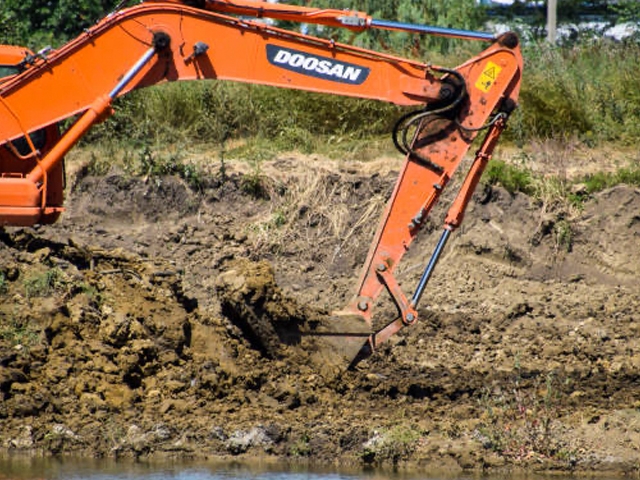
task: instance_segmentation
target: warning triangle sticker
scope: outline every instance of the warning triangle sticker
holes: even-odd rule
[[[491,66],[484,71],[483,74],[490,78],[490,79],[495,80],[496,76],[495,66]]]
[[[484,67],[478,79],[475,84],[476,88],[486,93],[491,89],[493,85],[497,80],[502,69],[499,65],[489,60]]]

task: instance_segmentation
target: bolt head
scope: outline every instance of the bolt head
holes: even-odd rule
[[[361,311],[366,311],[368,308],[368,303],[365,301],[361,301],[357,304],[357,308]]]

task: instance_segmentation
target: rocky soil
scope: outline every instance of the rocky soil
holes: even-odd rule
[[[257,311],[276,337],[345,304],[350,298],[384,202],[393,187],[399,161],[349,163],[285,156],[264,166],[260,174],[238,168],[203,179],[195,190],[176,177],[133,178],[114,170],[99,178],[80,172],[69,187],[67,211],[56,226],[0,231],[0,449],[5,453],[131,457],[270,458],[284,461],[460,470],[609,471],[638,474],[640,459],[640,288],[640,190],[620,185],[591,198],[577,218],[566,219],[528,197],[495,188],[478,191],[462,228],[452,238],[424,296],[418,324],[404,330],[370,358],[336,378],[322,373],[302,341],[268,345],[250,336],[242,311]],[[411,292],[441,232],[437,215],[405,258],[398,274],[406,291]],[[380,319],[390,319],[394,312],[385,297],[379,309]]]

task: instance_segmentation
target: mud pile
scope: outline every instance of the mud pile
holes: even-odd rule
[[[78,179],[69,195],[68,210],[59,224],[45,229],[8,229],[0,234],[0,443],[3,450],[43,454],[79,453],[92,456],[152,456],[267,457],[280,460],[463,469],[598,470],[636,470],[640,446],[640,344],[638,339],[640,191],[623,186],[601,193],[571,222],[547,212],[527,197],[493,189],[478,193],[463,226],[451,241],[424,296],[418,325],[402,332],[370,358],[337,378],[320,371],[306,342],[296,334],[349,299],[385,199],[393,186],[395,172],[369,174],[362,165],[312,165],[285,158],[274,163],[256,189],[255,178],[238,173],[205,181],[196,192],[175,177],[132,179],[118,173]],[[439,235],[439,221],[431,222],[398,269],[404,289],[410,292]],[[394,310],[381,305],[379,316],[388,319]],[[279,342],[265,344],[264,328]]]

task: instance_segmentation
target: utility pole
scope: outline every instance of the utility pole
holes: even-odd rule
[[[547,41],[554,45],[556,44],[557,34],[557,0],[547,0]]]

